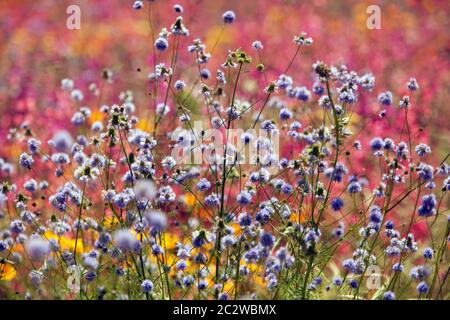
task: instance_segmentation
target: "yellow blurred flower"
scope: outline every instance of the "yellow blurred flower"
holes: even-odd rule
[[[91,124],[97,121],[102,121],[104,118],[104,113],[100,111],[93,111],[90,116],[89,119],[90,124]]]
[[[294,212],[290,217],[290,220],[295,223],[305,223],[303,222],[307,221],[307,213],[305,212],[300,213],[300,218],[298,213]]]
[[[147,117],[139,120],[136,126],[136,128],[137,128],[143,131],[148,132],[152,132],[153,128],[153,124],[151,119],[148,119]]]
[[[187,207],[190,208],[194,206],[196,202],[196,200],[195,196],[190,193],[188,193],[184,195],[184,201]]]
[[[115,226],[119,223],[118,219],[114,216],[105,216],[103,220],[103,227],[109,228],[113,228]]]
[[[178,235],[171,233],[167,233],[167,232],[163,234],[163,241],[165,250],[172,250],[174,249],[177,242],[180,242],[180,238]]]
[[[73,239],[63,236],[59,236],[50,231],[46,231],[44,235],[46,239],[53,239],[57,240],[62,250],[66,250],[72,252],[75,250],[75,239]],[[81,238],[78,238],[77,244],[76,253],[80,254],[84,252],[84,247],[83,242]]]
[[[16,270],[15,269],[11,264],[7,263],[0,263],[0,280],[9,281],[10,281],[15,278],[16,274]]]

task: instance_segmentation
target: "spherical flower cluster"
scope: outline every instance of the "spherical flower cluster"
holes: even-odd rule
[[[231,10],[224,12],[223,17],[222,15],[224,23],[229,24],[233,23],[234,22],[236,18],[236,14],[232,11]]]

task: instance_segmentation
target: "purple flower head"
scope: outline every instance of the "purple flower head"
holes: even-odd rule
[[[126,229],[122,229],[117,231],[116,231],[113,236],[113,240],[116,247],[121,250],[124,251],[134,251],[138,248],[139,242],[136,237],[130,230]]]
[[[436,196],[434,194],[430,194],[428,195],[423,196],[421,205],[419,207],[418,212],[419,216],[423,217],[427,217],[435,215],[437,202],[436,200]]]
[[[224,23],[228,24],[232,24],[235,20],[236,19],[236,15],[233,11],[229,10],[225,12],[224,13],[222,16]]]
[[[44,260],[46,256],[50,253],[50,243],[46,240],[38,236],[33,236],[25,242],[25,249],[28,255],[31,259],[36,261],[40,261]]]

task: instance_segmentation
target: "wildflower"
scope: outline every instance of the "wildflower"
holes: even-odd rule
[[[19,159],[19,163],[22,167],[26,168],[31,169],[32,165],[33,165],[34,161],[33,157],[27,153],[25,153],[25,152],[21,154]]]
[[[44,277],[44,275],[41,271],[35,270],[31,270],[29,274],[29,278],[32,284],[36,287],[37,287],[41,284]]]
[[[428,285],[424,282],[420,282],[417,286],[416,288],[418,293],[421,294],[427,293],[429,290]]]
[[[332,234],[336,237],[341,238],[343,236],[344,232],[344,225],[341,221],[338,226],[336,228],[332,230]]]
[[[402,264],[398,263],[397,263],[393,265],[392,270],[392,271],[401,273],[402,271],[403,273],[404,267]]]
[[[28,191],[32,193],[35,192],[38,186],[36,180],[32,179],[31,179],[24,183],[24,188]]]
[[[358,78],[358,83],[365,89],[370,91],[374,88],[375,84],[375,78],[372,73],[367,73]]]
[[[299,36],[294,36],[294,37],[293,41],[299,46],[311,46],[313,42],[313,40],[311,37],[307,37],[307,33],[306,32],[302,32]]]
[[[348,171],[344,164],[340,162],[339,162],[333,167],[335,168],[328,168],[325,170],[325,174],[327,177],[328,178],[334,180],[332,181],[340,182],[343,180],[343,176],[347,174],[349,172]]]
[[[373,205],[370,209],[370,213],[369,218],[371,222],[377,223],[381,223],[382,219],[382,215],[380,207]]]
[[[71,97],[74,101],[81,102],[83,100],[84,96],[81,90],[77,89],[75,89],[71,91]]]
[[[281,120],[287,120],[292,118],[292,112],[288,111],[290,110],[286,108],[284,108],[280,110],[279,116]]]
[[[395,300],[396,297],[395,296],[394,292],[390,291],[386,291],[383,295],[383,300]]]
[[[251,202],[252,198],[251,194],[248,192],[244,190],[239,193],[236,199],[239,204],[243,206],[249,204]]]
[[[174,87],[177,91],[181,91],[186,87],[186,83],[185,82],[181,80],[177,80],[174,85]]]
[[[225,24],[230,24],[234,22],[236,18],[236,16],[234,12],[230,10],[225,12],[224,13],[222,17]]]
[[[443,182],[442,191],[449,191],[450,189],[450,176],[446,178]]]
[[[325,89],[324,87],[320,81],[317,81],[313,83],[312,90],[316,95],[320,96],[325,93]]]
[[[377,138],[373,138],[370,142],[370,145],[372,149],[372,151],[376,151],[381,150],[384,146],[384,141],[379,137],[375,137]]]
[[[50,245],[48,241],[38,236],[34,236],[25,242],[25,249],[30,258],[37,261],[42,261],[49,254],[50,250]]]
[[[169,186],[164,186],[159,189],[159,199],[158,197],[159,202],[163,203],[169,203],[175,201],[176,194],[174,193],[173,189]]]
[[[433,179],[433,170],[434,170],[432,166],[424,164],[425,163],[420,163],[418,167],[417,166],[417,171],[420,178],[424,181],[429,181]]]
[[[239,214],[238,219],[239,225],[242,227],[246,227],[251,226],[252,222],[252,219],[250,215],[245,212],[243,212]]]
[[[355,279],[351,279],[349,282],[349,286],[354,289],[358,288],[358,284],[359,285],[357,280]]]
[[[58,151],[63,152],[61,151],[65,151],[68,149],[72,146],[73,142],[72,135],[71,137],[70,133],[65,130],[60,130],[55,133],[53,137],[48,143]]]
[[[96,272],[92,270],[90,270],[86,271],[83,275],[84,275],[84,279],[88,282],[90,282],[94,281],[97,276]]]
[[[216,75],[216,79],[220,82],[218,83],[225,84],[227,83],[225,73],[223,71],[219,70],[217,70]]]
[[[211,184],[206,178],[202,178],[197,184],[197,186],[198,190],[202,191],[206,191],[210,189],[211,185]]]
[[[278,80],[276,82],[276,86],[281,89],[285,89],[292,85],[293,81],[291,77],[284,74],[283,74],[281,75],[280,75]]]
[[[162,117],[169,113],[170,109],[170,107],[168,105],[161,103],[159,105],[158,103],[156,110],[156,114],[161,117]]]
[[[409,90],[414,91],[416,91],[419,87],[419,85],[416,79],[414,78],[410,78],[408,82],[407,81],[407,86]]]
[[[232,235],[225,235],[221,240],[221,242],[222,248],[226,248],[230,247],[234,245],[236,241],[235,237]]]
[[[0,240],[0,252],[1,252],[5,251],[9,249],[9,245],[7,241],[3,240]]]
[[[141,283],[141,288],[144,293],[148,293],[152,291],[153,287],[154,286],[152,281],[147,279],[145,280]]]
[[[206,197],[205,198],[205,204],[211,207],[218,207],[220,204],[220,200],[217,194],[216,193],[212,193]]]
[[[154,228],[159,232],[163,231],[167,226],[167,217],[164,213],[159,211],[152,210],[148,212],[147,211],[145,217],[149,225]]]
[[[262,41],[257,40],[252,43],[252,47],[253,49],[259,51],[257,50],[262,50],[264,48],[262,43],[260,42]]]
[[[74,85],[74,81],[70,79],[66,78],[65,78],[61,80],[61,89],[65,91],[71,91],[73,89]]]
[[[384,143],[382,144],[384,144],[383,148],[386,150],[391,151],[395,149],[395,145],[393,140],[389,138],[385,138],[387,139],[384,139]]]
[[[220,293],[218,296],[218,300],[228,300],[228,294],[226,293]]]
[[[173,7],[174,11],[178,13],[183,13],[183,7],[181,5],[177,4],[176,3]]]
[[[397,158],[402,159],[406,159],[408,155],[408,147],[406,143],[402,141],[402,142],[399,143],[396,149],[396,154]]]
[[[431,153],[431,149],[428,145],[421,143],[415,147],[415,151],[420,157],[424,157],[426,154],[430,154]]]
[[[117,248],[123,251],[133,251],[138,247],[139,243],[136,237],[130,230],[126,229],[120,229],[122,230],[118,230],[114,233],[113,238],[114,243]]]
[[[100,173],[98,169],[99,168],[92,168],[88,165],[84,165],[86,166],[81,166],[75,169],[74,173],[74,177],[84,183],[86,183],[92,181],[96,179]]]
[[[337,276],[333,279],[333,283],[336,287],[340,287],[342,285],[343,281],[341,277]]]
[[[133,5],[133,9],[138,10],[142,9],[143,7],[143,2],[141,1],[135,1]]]
[[[362,187],[360,182],[357,180],[353,179],[348,186],[348,192],[351,194],[358,193],[362,191]]]
[[[25,226],[24,226],[22,221],[17,219],[11,222],[10,225],[9,229],[12,233],[19,234],[25,231]]]
[[[41,144],[41,142],[39,140],[32,138],[28,140],[28,145],[30,153],[35,154],[39,152],[39,148]]]
[[[185,260],[182,259],[180,260],[176,263],[176,269],[180,271],[186,270],[187,266],[187,264]]]
[[[298,100],[305,101],[305,102],[309,100],[311,96],[311,94],[309,90],[306,87],[302,86],[304,87],[300,87],[296,88],[296,91],[295,96]]]
[[[271,234],[263,231],[260,235],[260,243],[263,247],[272,248],[274,244],[274,240],[275,240],[274,236]]]
[[[193,141],[193,138],[190,132],[186,130],[181,130],[178,134],[178,135],[176,139],[176,144],[180,146],[185,148],[190,146],[192,141]]]
[[[154,45],[157,50],[161,51],[165,51],[169,46],[167,39],[164,37],[160,37],[156,39]]]
[[[409,108],[410,106],[410,100],[409,96],[403,96],[399,103],[399,107],[402,109],[405,108]]]
[[[422,197],[422,202],[418,209],[418,212],[419,216],[423,217],[427,217],[435,215],[437,202],[436,200],[436,196],[434,194],[430,194]]]
[[[421,265],[422,266],[418,266],[411,269],[410,274],[409,274],[412,279],[417,281],[421,281],[427,278],[431,273],[431,271],[427,266]]]
[[[378,95],[378,100],[380,104],[388,106],[392,104],[393,96],[391,92],[389,91],[385,91],[387,92],[383,92]]]
[[[169,170],[173,169],[176,165],[176,161],[173,157],[169,156],[167,157],[165,157],[161,162],[161,164],[165,170]]]

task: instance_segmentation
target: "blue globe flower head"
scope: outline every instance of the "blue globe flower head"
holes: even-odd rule
[[[312,87],[312,91],[317,95],[320,96],[325,92],[325,88],[324,87],[320,81],[315,81]]]
[[[419,216],[424,217],[429,217],[434,215],[436,211],[436,206],[437,204],[436,197],[434,194],[431,194],[423,196],[421,205],[419,207],[418,212]]]
[[[375,205],[370,208],[370,213],[369,217],[371,222],[376,223],[381,223],[382,219],[383,219],[383,215],[382,215],[380,207],[379,207]]]
[[[420,282],[417,286],[416,288],[418,293],[420,294],[424,294],[427,293],[429,289],[428,285],[424,282]]]
[[[373,151],[377,151],[381,150],[384,146],[384,142],[382,138],[378,137],[374,137],[370,142],[370,146],[372,150]]]
[[[94,271],[88,271],[84,274],[84,279],[85,277],[86,281],[90,282],[94,281],[97,276],[96,272]]]
[[[147,279],[141,283],[141,289],[144,293],[148,293],[152,291],[154,286],[152,281]]]
[[[396,297],[395,296],[394,292],[390,291],[386,291],[383,295],[383,299],[386,300],[395,300]]]
[[[247,191],[243,190],[238,195],[236,199],[238,203],[242,206],[244,206],[250,204],[252,199],[252,195]]]
[[[426,154],[430,154],[431,152],[431,148],[427,145],[423,143],[421,143],[415,147],[415,151],[420,157],[424,157]]]
[[[270,248],[273,247],[275,238],[274,237],[273,235],[267,232],[263,231],[260,236],[260,244],[264,247]]]
[[[393,98],[393,96],[391,92],[390,91],[386,91],[379,94],[378,99],[378,100],[380,104],[388,106],[392,104]]]
[[[133,7],[135,10],[139,10],[143,8],[143,2],[139,0],[137,1],[135,1],[133,5]]]
[[[226,293],[220,293],[218,296],[218,300],[228,300],[228,294]]]
[[[427,247],[426,249],[425,247],[423,254],[424,258],[429,260],[433,258],[434,252],[433,248],[429,247]]]
[[[355,182],[351,182],[348,187],[348,192],[351,194],[358,193],[362,191],[362,188],[361,183],[357,182],[359,181],[353,181]]]
[[[233,11],[229,10],[225,12],[224,13],[222,17],[225,24],[231,24],[235,21],[236,17],[236,15]]]
[[[340,276],[336,276],[333,280],[333,284],[338,287],[342,285],[343,281],[341,277]]]
[[[422,163],[421,162],[417,169],[418,174],[420,178],[424,181],[429,181],[433,179],[433,173],[434,169],[432,166]]]
[[[154,45],[157,50],[161,51],[165,51],[169,46],[167,39],[164,37],[160,37],[156,39]]]
[[[338,211],[342,209],[344,206],[344,201],[339,197],[335,198],[331,201],[331,206],[334,211]]]
[[[251,225],[252,223],[252,221],[251,216],[246,213],[242,213],[238,216],[238,220],[241,227],[247,227]]]
[[[206,69],[202,69],[200,72],[200,74],[202,78],[207,80],[208,79],[211,77],[211,73],[208,69],[204,68]]]
[[[387,222],[386,220],[385,227],[387,230],[391,230],[394,229],[395,225],[394,225],[393,221],[389,220]]]
[[[353,279],[349,281],[349,286],[354,289],[358,288],[358,284],[359,285],[357,280],[355,279]]]

